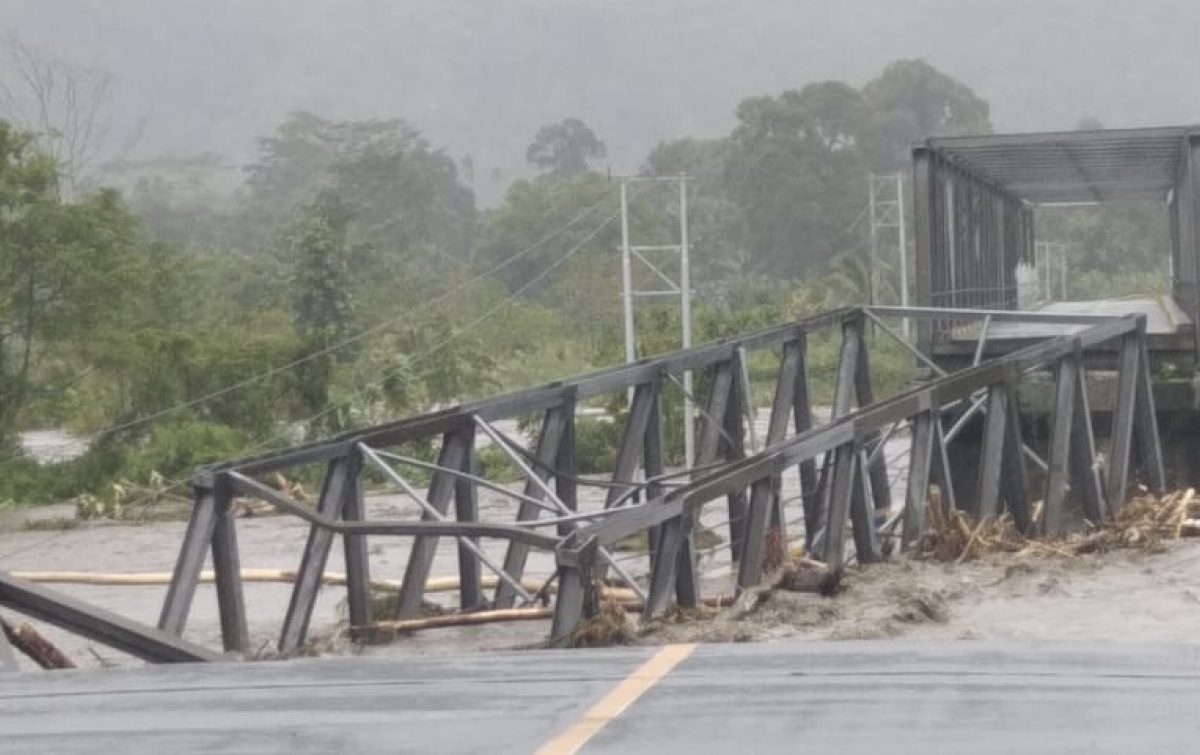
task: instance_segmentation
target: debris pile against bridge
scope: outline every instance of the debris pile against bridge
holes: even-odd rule
[[[1105,520],[1088,524],[1085,530],[1055,538],[1029,537],[1018,531],[1011,517],[1006,514],[997,518],[974,523],[960,510],[947,511],[937,494],[930,497],[929,526],[915,548],[915,557],[958,563],[994,554],[1057,556],[1068,557],[1121,549],[1137,549],[1153,552],[1162,547],[1164,542],[1184,538],[1200,537],[1200,499],[1192,488],[1159,496],[1143,489]],[[1035,522],[1040,511],[1040,502],[1035,508]]]

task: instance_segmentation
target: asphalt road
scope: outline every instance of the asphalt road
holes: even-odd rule
[[[725,753],[834,752],[844,755],[895,753],[1181,753],[1194,751],[1200,730],[1195,711],[1200,691],[1200,646],[1022,645],[969,642],[933,644],[891,641],[863,643],[794,643],[485,654],[400,660],[338,658],[280,663],[200,665],[0,676],[0,752],[7,753],[439,753],[655,753]]]

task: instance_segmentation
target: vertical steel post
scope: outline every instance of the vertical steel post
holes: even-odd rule
[[[467,610],[479,608],[486,604],[483,595],[480,559],[466,543],[470,542],[479,547],[479,538],[469,538],[458,543],[459,602],[460,608]],[[455,481],[454,502],[456,520],[461,523],[479,522],[478,487],[473,479],[461,478]],[[473,476],[477,474],[476,435],[475,425],[462,429],[464,450],[460,471]]]
[[[211,544],[216,523],[216,501],[212,476],[205,475],[194,482],[194,502],[182,545],[159,619],[158,629],[180,637],[185,627],[206,556]]]
[[[681,174],[679,179],[680,247],[681,260],[680,277],[682,348],[690,348],[692,344],[692,328],[690,250],[687,190],[687,177]],[[684,429],[685,465],[690,468],[695,462],[695,438],[693,394],[693,375],[691,370],[685,370],[682,377],[684,389]]]
[[[1137,333],[1122,336],[1120,348],[1117,399],[1112,424],[1112,440],[1109,459],[1107,486],[1107,500],[1111,513],[1123,504],[1127,496],[1134,425],[1137,408],[1137,385],[1139,381],[1141,349]]]
[[[281,632],[278,649],[282,655],[291,654],[303,644],[321,585],[334,533],[322,526],[314,524],[311,528],[301,561]],[[330,461],[317,508],[318,514],[329,519],[340,518],[345,501],[347,488],[350,482],[351,472],[348,456]]]
[[[212,540],[212,557],[223,643],[226,652],[246,653],[249,649],[249,635],[236,534],[236,514],[233,508],[233,495],[228,480],[221,474],[214,481],[214,490],[216,498],[215,523]]]
[[[936,410],[931,409],[918,414],[914,419],[910,455],[910,461],[902,529],[902,547],[909,548],[914,546],[923,534],[925,515],[928,504],[930,474],[935,446],[934,424],[940,421]]]
[[[1076,354],[1061,359],[1057,367],[1056,396],[1050,435],[1050,448],[1048,456],[1048,467],[1043,502],[1042,533],[1051,537],[1059,537],[1063,531],[1063,508],[1071,478],[1071,444],[1075,411],[1075,391],[1079,382],[1080,361]]]

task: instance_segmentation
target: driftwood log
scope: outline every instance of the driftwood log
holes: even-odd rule
[[[351,637],[357,640],[378,638],[382,635],[409,633],[429,629],[463,626],[472,626],[493,623],[548,619],[553,617],[553,608],[529,608],[501,609],[449,614],[416,619],[374,622],[363,627],[350,627]]]
[[[25,571],[11,573],[16,577],[30,582],[80,584],[111,586],[145,586],[168,585],[172,579],[171,572],[111,573],[67,571]],[[240,571],[242,582],[271,583],[295,583],[297,572],[289,570],[265,569],[244,569]],[[460,588],[460,580],[455,577],[429,579],[426,588],[426,594],[454,592]],[[400,592],[401,580],[377,579],[371,581],[372,589],[379,592]],[[636,593],[626,588],[605,586],[602,593],[623,601],[636,600]],[[323,584],[327,586],[343,586],[348,582],[344,573],[328,572],[323,575]],[[537,592],[545,586],[540,580],[522,580],[523,586],[531,592]],[[486,589],[495,588],[499,583],[498,577],[488,576],[481,579],[481,588]],[[209,570],[201,573],[200,582],[205,583],[214,583],[215,573]],[[557,589],[552,583],[547,590],[552,593]]]
[[[829,597],[837,594],[841,589],[841,571],[830,570],[825,563],[803,557],[794,557],[766,577],[760,585],[746,590],[733,601],[731,610],[735,617],[751,613],[765,602],[771,593],[780,590],[790,592],[813,593]]]
[[[48,670],[71,669],[76,668],[75,664],[53,644],[34,629],[29,623],[23,622],[16,626],[0,617],[0,626],[12,647],[27,656],[42,668]]]

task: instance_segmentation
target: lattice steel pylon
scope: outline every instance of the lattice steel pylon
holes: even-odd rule
[[[623,313],[626,362],[631,364],[637,361],[634,302],[637,296],[678,296],[680,302],[681,348],[690,348],[692,344],[690,257],[687,192],[688,175],[666,177],[650,176],[627,177],[620,180],[620,191]],[[663,182],[678,182],[679,232],[678,243],[662,245],[633,245],[630,238],[627,183],[638,181]],[[684,430],[685,462],[690,468],[695,462],[695,417],[692,374],[690,370],[684,373],[682,387],[684,394]],[[656,251],[672,251],[679,254],[679,280],[673,280],[642,254]],[[648,291],[635,290],[633,279],[633,259],[639,260],[668,288]],[[631,388],[627,399],[632,406],[633,393]]]
[[[876,280],[881,249],[881,236],[895,234],[895,246],[900,272],[900,306],[909,305],[908,264],[904,200],[904,175],[900,173],[881,175],[872,173],[869,177],[869,210],[871,255],[870,304],[878,304]],[[902,331],[906,338],[909,334],[909,323],[905,319],[902,324]]]

